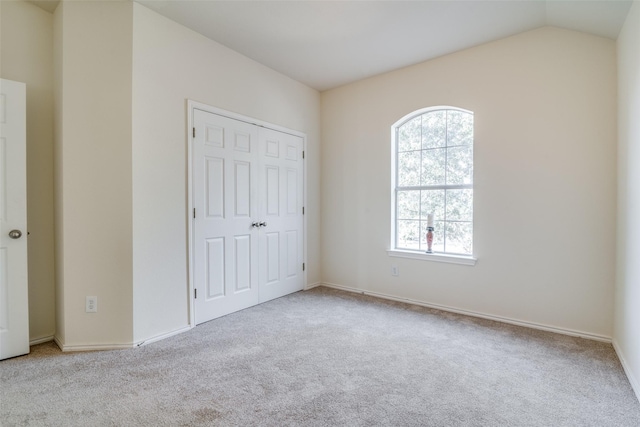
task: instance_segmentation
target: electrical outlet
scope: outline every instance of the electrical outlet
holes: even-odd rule
[[[96,313],[97,311],[97,296],[87,296],[86,298],[86,302],[85,311],[88,313]]]
[[[399,269],[397,265],[398,264],[392,264],[391,268],[391,272],[392,276],[399,276]]]

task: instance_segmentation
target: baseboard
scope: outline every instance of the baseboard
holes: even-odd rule
[[[63,352],[90,351],[115,350],[122,349],[129,349],[147,345],[152,343],[187,331],[191,329],[191,326],[186,326],[179,329],[158,335],[135,343],[113,344],[102,344],[80,345],[63,345],[57,336],[52,337],[53,340]]]
[[[101,344],[79,345],[66,345],[62,343],[57,336],[54,336],[54,341],[63,352],[97,351],[112,350],[126,349],[130,349],[134,347],[134,343],[116,344]]]
[[[312,289],[323,285],[322,282],[314,282],[316,283],[306,285],[303,289],[305,291],[310,290]]]
[[[566,335],[588,339],[602,342],[611,343],[612,341],[611,337],[547,325],[488,314],[437,304],[420,301],[407,298],[397,297],[381,293],[368,291],[360,289],[331,283],[324,282],[319,285],[336,289],[380,298],[394,301],[407,303],[416,305],[469,316],[481,318],[504,323]]]
[[[187,325],[187,326],[180,328],[176,330],[161,334],[138,342],[134,346],[138,347],[150,344],[181,333],[191,330],[193,326]]]
[[[636,378],[624,356],[624,354],[620,348],[616,340],[613,338],[612,343],[615,351],[620,361],[624,371],[638,400],[640,402],[640,382]]]
[[[40,344],[48,342],[54,341],[54,335],[49,335],[51,336],[47,336],[38,338],[31,340],[30,339],[29,345],[31,346]]]

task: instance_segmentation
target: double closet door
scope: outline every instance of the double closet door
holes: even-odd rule
[[[304,245],[303,197],[304,191],[303,138],[198,109],[193,109],[194,132],[192,153],[193,217],[193,270],[195,320],[197,324],[303,289],[304,283],[303,267]]]

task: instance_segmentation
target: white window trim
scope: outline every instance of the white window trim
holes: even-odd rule
[[[477,258],[473,256],[457,255],[441,253],[434,253],[430,254],[416,251],[403,250],[397,249],[390,249],[386,251],[390,257],[413,259],[419,260],[439,262],[473,266],[477,263]]]
[[[397,162],[396,131],[398,124],[406,121],[413,117],[432,111],[444,109],[453,109],[463,111],[474,114],[472,111],[463,109],[459,107],[447,106],[433,106],[414,111],[406,115],[394,123],[391,127],[391,157],[392,162],[391,169],[392,176],[391,195],[391,237],[391,249],[387,250],[388,255],[392,257],[457,264],[475,266],[477,259],[474,254],[470,255],[460,255],[444,253],[433,253],[429,254],[425,252],[400,249],[395,249],[396,227],[396,196]],[[474,231],[475,229],[475,220],[474,223]]]

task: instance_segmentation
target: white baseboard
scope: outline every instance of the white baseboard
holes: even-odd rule
[[[54,341],[63,352],[95,351],[111,350],[124,349],[130,349],[134,347],[134,343],[116,344],[100,344],[78,345],[68,345],[62,344],[58,337],[54,335]]]
[[[188,325],[179,329],[165,333],[134,343],[112,344],[100,344],[78,345],[63,345],[57,336],[52,337],[55,342],[63,352],[90,351],[115,350],[122,349],[129,349],[138,347],[152,343],[190,330],[192,327]]]
[[[407,298],[397,297],[381,293],[368,291],[356,288],[324,282],[319,284],[322,286],[361,294],[389,300],[407,303],[454,313],[491,320],[504,323],[557,333],[565,335],[583,338],[602,342],[611,343],[612,341],[611,337],[558,327],[531,322],[483,313],[437,304],[420,301]]]
[[[620,361],[626,375],[637,398],[640,402],[640,382],[636,378],[624,356],[624,354],[615,339],[613,339],[612,343],[615,351]]]
[[[161,334],[138,342],[134,346],[138,347],[150,344],[181,333],[191,330],[193,326],[187,325],[187,326],[180,328],[176,330]]]
[[[37,338],[30,340],[29,345],[31,346],[48,342],[53,341],[54,341],[54,337],[55,336],[51,335],[49,336],[48,336]]]
[[[303,289],[305,291],[310,290],[312,289],[323,285],[323,283],[319,282],[314,282],[316,283],[306,285]]]

